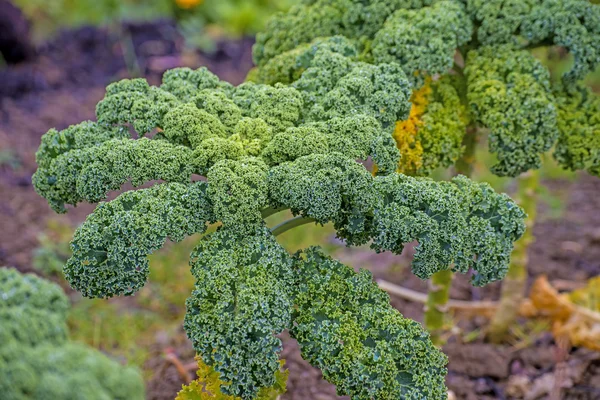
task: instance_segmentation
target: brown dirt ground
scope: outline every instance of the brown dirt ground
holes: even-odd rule
[[[61,128],[94,117],[95,104],[103,97],[105,84],[127,75],[119,43],[104,31],[84,27],[77,32],[67,32],[41,48],[36,62],[0,70],[0,81],[8,83],[0,89],[0,153],[6,161],[0,165],[0,265],[11,265],[30,272],[31,251],[36,247],[38,234],[45,229],[48,218],[57,218],[32,188],[31,175],[35,170],[35,153],[42,134],[52,127]],[[443,347],[450,360],[447,384],[459,399],[501,399],[518,398],[518,391],[540,391],[539,399],[549,398],[543,391],[554,380],[558,364],[567,375],[569,388],[563,390],[562,399],[600,400],[600,354],[576,348],[569,349],[566,357],[561,355],[550,335],[540,333],[530,344],[494,346],[479,339],[463,344],[458,333]],[[550,219],[543,209],[534,231],[537,240],[530,250],[530,283],[533,276],[544,273],[552,279],[582,282],[600,272],[600,180],[581,173],[576,182],[558,181],[546,182],[552,191],[568,199],[565,213],[558,219]],[[152,83],[157,83],[165,69],[181,65],[195,67],[205,64],[222,78],[238,84],[251,66],[250,40],[222,43],[216,55],[182,53],[182,42],[167,22],[156,25],[130,26],[140,68]],[[296,343],[284,333],[284,357],[290,370],[289,391],[281,398],[286,400],[315,399],[319,400],[336,399],[335,387],[323,380],[320,373],[302,360]],[[415,290],[426,291],[426,284],[410,273],[410,248],[404,255],[376,254],[359,249],[344,249],[339,255],[342,260],[371,269],[375,276]],[[164,360],[162,347],[157,345],[156,355],[146,366],[155,372],[147,386],[149,399],[172,399],[183,381],[173,366]],[[452,289],[451,298],[467,300],[497,299],[500,285],[494,284],[482,289],[471,288],[466,277],[457,277]],[[392,297],[393,305],[408,317],[422,321],[422,306]],[[172,348],[185,363],[193,360],[193,351],[189,342],[178,337]],[[58,218],[77,224],[91,211],[92,205],[83,205]],[[460,320],[458,326],[464,333],[483,326],[486,321],[480,317]]]

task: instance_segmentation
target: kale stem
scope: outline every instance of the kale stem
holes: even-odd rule
[[[279,208],[273,208],[269,207],[261,211],[262,218],[265,219],[273,215],[282,211],[286,210],[288,208],[283,207]]]
[[[538,171],[531,170],[517,178],[519,190],[517,197],[519,204],[527,214],[526,224],[527,228],[522,237],[515,243],[507,275],[503,282],[499,306],[488,329],[488,339],[494,343],[499,343],[506,339],[511,326],[515,323],[518,308],[524,298],[528,274],[527,269],[529,259],[528,250],[535,240],[533,229],[537,212],[537,191],[540,184]]]
[[[459,75],[462,77],[464,77],[464,67],[461,67],[458,63],[454,62],[452,69]]]
[[[424,321],[426,329],[430,332],[431,338],[435,345],[442,345],[444,340],[444,326],[448,318],[447,310],[451,286],[454,274],[450,269],[437,272],[430,278],[427,299],[424,316]],[[477,131],[475,126],[468,127],[464,137],[463,142],[465,149],[460,159],[456,162],[455,166],[456,172],[464,175],[470,177],[472,173],[475,162],[475,154],[477,142]]]
[[[315,222],[314,218],[305,217],[301,216],[296,217],[292,218],[281,223],[272,228],[271,231],[274,236],[277,236],[289,230],[294,228],[308,223]]]
[[[429,285],[425,309],[424,318],[425,327],[430,333],[432,341],[437,345],[443,345],[443,329],[447,318],[448,304],[452,280],[454,273],[449,269],[434,273],[428,283]]]

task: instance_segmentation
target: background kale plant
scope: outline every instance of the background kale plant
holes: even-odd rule
[[[363,1],[343,0],[306,0],[286,13],[277,14],[268,24],[265,32],[258,34],[253,56],[258,68],[248,77],[253,81],[272,84],[285,83],[308,94],[308,99],[332,96],[332,82],[347,72],[351,65],[366,63],[371,66],[398,65],[412,83],[411,108],[408,118],[381,120],[383,129],[392,130],[401,155],[397,170],[415,176],[428,176],[437,168],[455,165],[458,172],[467,175],[471,173],[477,141],[486,134],[490,151],[496,159],[490,171],[499,176],[519,177],[519,197],[532,225],[536,212],[535,192],[539,183],[535,170],[540,168],[543,154],[554,148],[553,156],[564,169],[585,170],[594,175],[600,175],[600,100],[580,81],[600,63],[600,7],[586,0],[491,0],[420,0],[416,1],[398,0]],[[514,319],[525,290],[527,249],[533,239],[530,229],[519,243],[503,291],[501,304],[490,329],[491,339],[500,340]],[[444,308],[452,275],[449,271],[440,271],[434,278],[424,321],[432,331],[442,328]],[[547,69],[530,51],[543,46],[561,46],[573,56],[572,66],[561,79],[553,82]]]
[[[30,274],[24,275],[11,268],[2,267],[0,271],[0,368],[0,389],[3,398],[8,400],[75,399],[81,398],[102,400],[109,399],[127,400],[144,398],[144,385],[140,373],[135,369],[123,366],[94,349],[81,344],[69,341],[66,320],[70,301],[59,286]]]
[[[445,183],[395,173],[400,156],[391,132],[396,120],[404,120],[410,111],[410,84],[399,64],[369,64],[334,55],[322,58],[324,63],[337,62],[346,67],[328,75],[326,69],[301,74],[305,86],[265,85],[250,82],[234,87],[205,70],[175,69],[165,73],[161,87],[150,86],[142,79],[126,80],[110,85],[97,108],[97,120],[46,133],[36,156],[39,167],[33,178],[35,188],[58,213],[83,201],[100,203],[75,234],[71,245],[73,254],[63,270],[71,285],[89,298],[134,294],[148,280],[148,255],[169,240],[178,241],[191,234],[205,232],[208,224],[220,222],[216,232],[203,236],[189,261],[197,283],[188,300],[184,327],[202,361],[220,374],[223,393],[249,399],[275,383],[281,340],[275,336],[287,328],[299,343],[304,358],[322,370],[325,377],[338,386],[338,392],[358,398],[446,398],[444,383],[446,358],[432,343],[427,332],[416,322],[406,319],[390,306],[388,296],[375,285],[367,271],[357,273],[313,247],[290,256],[276,240],[276,235],[306,222],[332,223],[339,237],[349,245],[370,244],[375,251],[401,252],[406,242],[420,242],[412,271],[423,279],[452,265],[462,273],[474,269],[473,283],[480,286],[504,277],[513,243],[524,233],[524,213],[508,196],[496,194],[489,186],[458,177]],[[297,216],[269,230],[263,218],[288,208]],[[135,187],[154,183],[149,187],[125,192],[110,202],[103,202],[108,192],[119,189],[128,181]],[[357,161],[373,159],[379,168],[376,177]],[[333,39],[332,46],[347,46],[346,39]],[[329,91],[312,81],[325,78]]]

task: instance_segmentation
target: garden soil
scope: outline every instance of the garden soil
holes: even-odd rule
[[[42,134],[52,127],[60,129],[81,121],[94,118],[95,105],[103,97],[106,84],[138,71],[153,84],[158,84],[165,69],[183,65],[195,68],[204,65],[228,82],[240,84],[251,65],[251,39],[219,42],[215,54],[185,51],[183,41],[172,24],[165,20],[153,24],[125,25],[121,28],[134,45],[136,62],[125,62],[123,41],[103,30],[86,27],[62,33],[37,49],[37,57],[32,61],[0,69],[0,265],[14,266],[23,271],[31,271],[31,254],[49,219],[57,218],[44,200],[36,194],[31,184],[31,176],[35,169],[35,153]],[[457,315],[458,323],[443,350],[449,357],[448,385],[457,399],[550,399],[560,385],[564,387],[560,399],[600,400],[600,354],[580,348],[560,349],[548,333],[525,333],[508,344],[500,346],[488,344],[479,335],[465,335],[485,328],[487,320],[480,316],[461,318]],[[581,173],[576,181],[554,180],[545,182],[553,195],[563,199],[566,206],[557,218],[549,207],[543,207],[534,229],[536,241],[530,250],[530,277],[545,273],[551,281],[558,281],[575,286],[600,273],[600,180]],[[287,334],[283,334],[283,356],[290,371],[288,390],[282,400],[321,400],[338,399],[334,386],[324,381],[320,373],[301,358],[298,346]],[[370,268],[374,276],[419,291],[426,291],[426,284],[410,273],[410,248],[401,256],[373,253],[359,249],[344,249],[337,256],[357,267]],[[172,399],[185,380],[172,363],[165,360],[164,349],[157,345],[156,354],[145,366],[149,376],[148,399]],[[451,298],[465,300],[497,299],[500,285],[494,284],[484,288],[471,288],[466,277],[456,277],[451,294]],[[422,305],[392,297],[393,305],[407,317],[422,321]],[[187,340],[178,339],[172,350],[186,364],[193,362],[193,350]],[[74,225],[81,222],[94,207],[82,204],[62,217]]]

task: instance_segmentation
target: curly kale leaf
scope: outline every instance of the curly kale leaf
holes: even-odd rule
[[[585,170],[594,175],[600,176],[600,97],[592,92],[589,88],[580,85],[573,88],[566,89],[558,87],[555,91],[558,110],[558,128],[560,133],[554,152],[554,157],[561,165],[571,170]]]
[[[228,91],[233,87],[228,83],[220,81],[218,77],[207,69],[206,67],[202,67],[196,70],[184,67],[167,70],[164,74],[162,81],[161,89],[173,94],[178,99],[183,102],[190,102],[201,91],[205,89],[218,89]]]
[[[385,128],[397,120],[406,117],[410,106],[408,100],[410,93],[410,85],[401,68],[396,64],[373,65],[355,61],[357,50],[349,40],[340,36],[319,39],[277,57],[258,70],[265,82],[280,81],[288,82],[303,95],[305,109],[304,122],[326,120],[336,117],[344,117],[362,114],[375,116]]]
[[[121,125],[130,124],[142,136],[157,128],[163,128],[163,118],[168,111],[181,103],[173,94],[156,87],[150,87],[145,79],[131,79],[125,79],[111,84],[107,87],[105,98],[99,102],[96,108],[96,116],[100,123],[111,125]]]
[[[99,122],[109,124],[118,124],[133,123],[134,119],[132,110],[135,102],[146,100],[150,87],[146,80],[141,77],[136,79],[126,79],[107,85],[105,98],[99,102],[96,108],[96,115]]]
[[[600,6],[593,4],[586,0],[464,0],[469,13],[477,24],[477,40],[484,45],[494,45],[510,43],[528,46],[553,44],[567,48],[573,55],[575,59],[574,67],[564,75],[565,82],[571,84],[582,78],[589,72],[593,71],[600,63]]]
[[[463,153],[464,148],[462,144],[468,120],[467,111],[463,105],[455,87],[453,79],[448,75],[434,82],[430,77],[426,79],[422,87],[412,92],[411,99],[412,106],[408,119],[396,123],[393,135],[401,155],[398,171],[409,175],[427,176],[435,169],[439,167],[447,167],[455,163]]]
[[[358,115],[345,118],[333,118],[326,121],[305,124],[296,128],[290,128],[283,132],[276,135],[269,143],[261,154],[264,160],[270,165],[276,165],[288,161],[292,161],[300,157],[312,154],[328,154],[332,152],[343,153],[347,158],[365,160],[371,155],[380,167],[381,172],[389,172],[394,170],[399,158],[398,153],[391,140],[383,143],[383,137],[387,136],[375,118],[365,115]]]
[[[538,7],[533,8],[521,24],[521,34],[531,42],[536,43],[550,40],[555,44],[566,48],[574,55],[575,63],[571,70],[564,75],[565,82],[572,83],[582,78],[588,73],[594,70],[600,63],[600,6],[592,4],[588,1],[582,0],[542,0]]]
[[[312,44],[308,45],[310,49],[315,51],[315,55],[310,61],[305,70],[292,82],[294,87],[301,91],[308,106],[312,105],[320,101],[328,93],[334,89],[339,80],[349,73],[354,67],[356,63],[355,57],[349,56],[341,52],[335,51],[335,47],[330,44],[339,40],[339,35],[330,38],[320,39],[316,39]],[[287,57],[289,53],[284,53],[281,57]],[[271,62],[264,67],[266,68],[271,67]],[[293,55],[296,50],[292,50],[289,55]],[[281,68],[287,68],[283,64]],[[273,62],[278,61],[274,59]]]
[[[468,100],[475,118],[490,129],[490,151],[497,154],[498,162],[491,170],[496,174],[502,176],[516,176],[530,169],[535,169],[541,167],[541,154],[549,150],[557,138],[558,133],[556,116],[557,112],[550,86],[548,70],[528,52],[520,50],[514,50],[508,45],[498,47],[484,47],[469,53],[465,70],[468,81]]]
[[[407,242],[419,241],[412,267],[414,274],[425,279],[437,272],[451,267],[456,272],[466,273],[472,268],[475,272],[471,282],[477,287],[502,278],[506,275],[513,244],[524,232],[524,212],[508,196],[496,194],[489,185],[476,183],[462,176],[456,177],[450,182],[438,182],[428,179],[407,177],[399,173],[374,179],[375,189],[380,202],[373,211],[372,232],[372,247],[377,251],[390,251],[400,254]]]
[[[207,89],[200,92],[193,100],[198,108],[218,117],[219,120],[224,126],[228,135],[232,134],[235,126],[242,117],[242,113],[238,106],[229,98],[225,92]]]
[[[75,147],[41,163],[32,178],[35,190],[48,201],[51,207],[57,212],[65,212],[64,203],[75,205],[84,200],[93,203],[104,199],[109,191],[118,189],[126,182],[130,181],[133,186],[139,186],[151,180],[164,180],[170,182],[188,182],[192,174],[196,172],[192,157],[192,150],[186,147],[174,145],[163,140],[153,140],[142,138],[137,140],[125,139],[111,139],[95,145],[91,142],[83,142],[87,147]],[[77,129],[82,136],[93,134],[95,130]],[[50,131],[47,135],[55,136],[55,131]]]
[[[440,0],[372,0],[368,1],[358,0],[351,0],[349,5],[344,7],[345,11],[343,22],[345,29],[344,34],[350,37],[357,38],[371,38],[381,29],[384,24],[395,11],[399,9],[418,9],[432,4]],[[326,1],[339,2],[335,0],[324,0]]]
[[[126,192],[110,202],[100,203],[75,233],[71,246],[73,254],[66,264],[64,271],[68,282],[86,297],[111,297],[117,295],[131,295],[141,288],[145,283],[149,273],[149,269],[147,256],[164,245],[166,238],[178,242],[187,236],[205,231],[207,222],[213,221],[212,206],[206,194],[207,184],[202,181],[190,184],[167,183],[157,185],[147,189]]]
[[[64,343],[68,337],[68,332],[66,322],[66,316],[61,314],[43,309],[39,309],[31,307],[18,307],[4,308],[0,306],[0,339],[5,347],[15,343],[20,347],[25,346],[36,346],[42,344],[47,344],[58,345]],[[0,363],[4,353],[6,349],[0,350]],[[0,294],[4,294],[2,289],[0,289]]]
[[[253,57],[256,65],[261,67],[276,56],[312,41],[316,38],[337,35],[342,35],[368,45],[368,41],[381,29],[385,22],[393,12],[399,9],[418,9],[436,3],[438,0],[373,0],[369,1],[357,0],[316,0],[314,1],[303,1],[303,4],[294,6],[286,13],[278,13],[270,19],[264,31],[257,34],[256,43],[253,48]]]
[[[272,168],[269,172],[268,184],[269,188],[269,197],[273,208],[290,208],[293,213],[314,219],[319,223],[323,224],[332,221],[338,231],[351,233],[354,237],[363,239],[363,243],[367,240],[362,237],[367,233],[365,225],[372,210],[373,205],[377,201],[372,185],[372,175],[361,165],[339,153],[308,155]]]
[[[199,109],[194,103],[186,103],[172,109],[165,115],[164,122],[164,135],[166,139],[173,143],[187,146],[193,148],[200,146],[203,141],[210,138],[226,138],[228,133],[226,128],[218,117],[202,109]]]
[[[266,123],[263,119],[255,118],[242,117],[235,126],[230,140],[240,144],[248,155],[254,156],[258,156],[260,153],[273,138],[273,128]]]
[[[331,74],[341,73],[340,77],[344,75],[344,66],[348,66],[349,62],[356,59],[358,55],[358,51],[355,44],[349,39],[343,36],[335,36],[331,37],[317,38],[310,43],[303,44],[293,49],[278,55],[267,61],[263,66],[258,69],[257,78],[259,82],[271,85],[277,83],[290,84],[298,80],[306,70],[312,67],[320,67],[319,72],[323,74],[325,70]],[[326,80],[325,76],[320,79]]]
[[[302,96],[298,91],[293,88],[278,84],[271,86],[247,82],[235,87],[232,93],[232,99],[236,105],[240,108],[244,117],[259,118],[263,120],[272,128],[275,133],[282,131],[299,123],[302,111],[304,106]]]
[[[347,117],[359,114],[374,116],[382,125],[384,129],[392,126],[398,120],[406,119],[410,109],[409,101],[411,88],[407,78],[400,66],[394,63],[375,65],[358,62],[352,64],[349,72],[338,80],[328,92],[322,95],[318,95],[319,85],[310,83],[311,75],[306,75],[314,69],[319,76],[318,67],[314,67],[306,71],[299,80],[292,85],[299,89],[304,96],[307,109],[307,121],[317,121],[326,120],[337,117]],[[317,94],[311,92],[310,88],[317,89]]]
[[[417,322],[405,318],[389,304],[389,296],[374,283],[370,272],[362,270],[357,274],[349,267],[324,255],[318,248],[311,248],[295,257],[294,270],[297,283],[292,335],[299,343],[303,358],[322,371],[325,379],[336,385],[338,395],[348,395],[355,399],[389,399],[410,398],[445,399],[447,394],[444,382],[447,359],[431,342],[428,334]]]
[[[361,245],[371,241],[373,250],[401,253],[405,244],[414,241],[419,242],[413,265],[413,273],[424,279],[451,266],[456,271],[465,273],[474,268],[473,284],[480,286],[504,277],[508,268],[509,257],[514,243],[524,232],[524,213],[508,196],[496,194],[488,185],[475,183],[463,177],[456,178],[451,182],[437,182],[426,179],[417,179],[398,174],[374,178],[360,165],[336,152],[328,155],[310,155],[272,168],[269,173],[269,195],[273,208],[288,207],[293,213],[312,218],[322,224],[332,221],[339,237],[346,240],[349,245]]]
[[[341,24],[344,10],[339,5],[331,1],[330,4],[321,4],[317,6],[295,5],[287,13],[279,13],[269,20],[264,31],[257,34],[255,44],[253,48],[253,57],[255,64],[261,67],[269,60],[282,53],[293,49],[300,44],[307,43],[318,37],[334,36],[342,31]],[[348,1],[341,0],[341,4],[348,3]]]
[[[260,158],[246,157],[238,160],[224,160],[217,163],[210,169],[207,175],[208,183],[208,195],[214,205],[214,212],[216,219],[221,221],[226,225],[236,226],[238,230],[254,229],[256,224],[262,224],[261,210],[268,206],[267,166]]]
[[[272,386],[275,382],[275,373],[280,367],[278,356],[281,350],[281,341],[275,336],[290,326],[292,305],[291,290],[293,279],[290,256],[278,243],[266,227],[260,226],[247,235],[241,235],[234,229],[225,226],[203,239],[191,255],[192,272],[197,280],[195,289],[186,303],[187,309],[184,327],[196,350],[205,363],[220,373],[220,380],[227,382],[221,389],[224,393],[244,399],[253,399],[261,388]]]
[[[475,23],[475,37],[480,44],[485,45],[496,45],[514,43],[518,43],[517,35],[520,27],[524,19],[531,11],[537,5],[542,1],[539,0],[462,0],[466,7],[467,12]]]
[[[268,165],[276,165],[288,161],[292,161],[302,156],[313,154],[326,154],[330,152],[328,137],[321,132],[317,127],[308,126],[297,127],[289,128],[285,131],[277,134],[265,149],[261,155]]]
[[[416,83],[421,84],[423,76],[446,72],[453,64],[456,49],[470,40],[472,32],[472,24],[462,5],[455,1],[439,1],[432,6],[416,10],[399,9],[386,22],[382,29],[378,31],[373,40],[372,47],[373,58],[377,64],[384,63],[397,62],[402,68],[408,77],[412,78]]]
[[[109,85],[104,99],[98,103],[96,114],[99,122],[104,124],[115,125],[131,124],[139,134],[143,135],[157,128],[169,130],[167,137],[175,143],[180,143],[182,136],[187,137],[190,129],[215,129],[214,123],[192,118],[190,103],[196,104],[197,108],[214,117],[224,126],[213,132],[213,136],[227,136],[231,134],[234,126],[241,117],[241,112],[227,95],[233,90],[229,84],[219,81],[217,77],[205,68],[193,71],[185,67],[167,71],[163,78],[163,84],[160,88],[151,86],[143,79],[123,80]],[[193,125],[184,132],[178,133],[173,130],[185,128],[186,123]],[[210,125],[204,127],[197,127],[203,123]],[[178,120],[178,114],[182,114]]]
[[[467,112],[462,104],[459,96],[449,77],[445,77],[431,84],[432,92],[429,97],[425,112],[422,117],[423,124],[418,131],[417,137],[423,149],[422,167],[419,173],[423,175],[428,175],[435,169],[441,166],[447,167],[455,163],[463,153],[464,149],[462,144],[468,121]]]
[[[247,156],[258,156],[272,139],[273,135],[273,128],[260,118],[256,118],[242,117],[235,126],[232,135],[226,138],[218,137],[209,137],[204,139],[200,143],[194,150],[192,156],[194,164],[201,175],[206,175],[212,166],[223,160],[238,160]]]
[[[197,168],[199,174],[206,175],[212,166],[223,160],[237,160],[247,155],[242,143],[218,137],[214,137],[202,141],[194,150],[192,154],[193,163]]]
[[[57,157],[70,151],[101,145],[102,143],[112,139],[126,139],[131,137],[126,128],[122,127],[115,127],[90,121],[85,121],[75,125],[72,125],[61,131],[54,129],[50,129],[46,134],[42,135],[40,147],[36,153],[36,162],[39,167],[48,167]]]
[[[69,307],[69,301],[60,287],[48,281],[42,279],[32,274],[21,275],[16,269],[4,267],[0,269],[0,290],[2,294],[0,297],[0,308],[4,309],[7,308],[18,307],[36,309],[58,314],[65,317]]]

